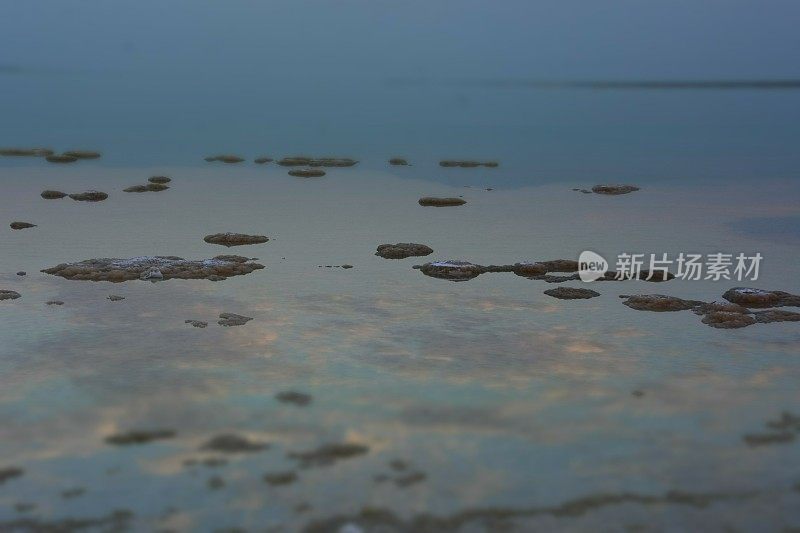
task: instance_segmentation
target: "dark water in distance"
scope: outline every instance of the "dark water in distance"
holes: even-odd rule
[[[606,8],[587,1],[548,2],[405,2],[400,5],[354,0],[338,3],[313,0],[298,6],[291,2],[172,2],[139,2],[130,7],[90,0],[69,5],[56,1],[8,4],[0,28],[0,117],[0,145],[43,145],[64,149],[87,146],[105,151],[104,165],[201,164],[201,156],[221,152],[278,156],[302,153],[352,156],[376,167],[395,154],[421,164],[410,175],[446,183],[479,182],[478,172],[457,175],[427,166],[443,158],[487,158],[501,161],[501,168],[491,173],[499,185],[511,187],[568,180],[662,182],[684,183],[794,178],[800,161],[795,141],[800,137],[800,91],[757,86],[725,91],[725,81],[776,82],[800,78],[796,61],[797,39],[789,21],[799,15],[795,2],[673,2],[669,8],[628,1]],[[598,80],[585,91],[569,87],[580,80]],[[688,82],[696,83],[676,91],[663,84]],[[547,87],[532,86],[530,80],[541,80]],[[708,89],[695,85],[717,81]]]

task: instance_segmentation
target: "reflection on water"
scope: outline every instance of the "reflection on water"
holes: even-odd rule
[[[23,294],[19,300],[0,302],[0,501],[2,523],[26,529],[80,518],[87,528],[206,530],[231,527],[336,530],[348,524],[407,531],[518,528],[595,530],[599,520],[617,527],[778,528],[800,524],[795,417],[800,411],[797,323],[762,324],[735,331],[708,329],[691,313],[642,313],[622,306],[619,294],[660,292],[690,299],[713,300],[736,282],[604,283],[592,287],[602,294],[593,300],[560,301],[541,293],[553,285],[499,272],[457,284],[424,276],[410,267],[424,258],[388,260],[373,255],[381,242],[420,242],[435,250],[426,260],[465,259],[482,265],[573,257],[586,248],[611,257],[620,252],[762,252],[762,288],[800,292],[796,276],[796,242],[742,235],[732,226],[737,220],[797,216],[797,184],[775,181],[755,192],[745,187],[646,187],[622,198],[574,194],[571,184],[486,191],[495,184],[487,171],[484,188],[465,188],[405,177],[393,167],[330,169],[325,179],[292,179],[279,166],[110,168],[80,164],[71,168],[34,165],[2,170],[4,220],[31,220],[37,228],[1,231],[0,286]],[[72,281],[38,272],[45,267],[91,258],[170,254],[197,260],[222,253],[202,237],[228,231],[267,235],[268,243],[234,249],[263,263],[267,268],[216,283],[204,280],[111,283]],[[39,198],[40,191],[50,189],[108,191],[110,199],[96,204]],[[128,194],[121,190],[154,174],[172,176],[171,189],[156,194]],[[450,208],[423,208],[416,201],[426,196],[464,196],[468,204]],[[216,324],[221,312],[253,317],[245,325],[227,328]],[[788,437],[751,446],[747,436],[785,433]],[[206,328],[192,327],[186,320],[207,321]],[[353,269],[317,268],[352,263]]]

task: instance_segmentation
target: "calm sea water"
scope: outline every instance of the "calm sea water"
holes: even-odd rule
[[[0,28],[0,145],[99,149],[103,158],[62,166],[36,159],[0,158],[0,288],[18,291],[23,298],[0,302],[0,530],[25,531],[58,526],[91,530],[298,531],[779,530],[800,526],[800,451],[797,440],[753,447],[742,440],[788,412],[800,415],[798,323],[761,324],[738,330],[709,329],[692,312],[638,312],[621,305],[622,294],[657,293],[710,301],[740,282],[728,281],[625,282],[594,285],[601,298],[564,302],[542,294],[555,286],[507,274],[486,274],[464,284],[428,278],[410,267],[428,260],[463,259],[486,265],[570,257],[590,248],[611,259],[619,253],[761,253],[764,258],[757,287],[798,293],[800,90],[602,90],[532,87],[528,80],[792,78],[790,6],[774,1],[769,15],[748,3],[658,8],[628,2],[620,12],[582,3],[411,3],[352,2],[336,3],[191,3],[119,5],[93,2],[5,6]],[[196,260],[224,253],[257,256],[266,269],[217,283],[201,280],[109,284],[66,280],[39,272],[56,264],[90,258],[172,254]],[[253,157],[300,154],[350,156],[362,161],[315,180],[295,179],[277,166],[207,164],[202,157],[227,152]],[[367,453],[306,469],[291,455],[335,443],[359,444]],[[202,449],[210,437],[231,432],[271,446],[258,452],[226,454]],[[436,250],[430,257],[388,261],[373,255],[378,243],[421,242]],[[204,235],[226,231],[266,234],[268,244],[228,249],[204,243]],[[109,446],[106,436],[136,430],[174,430],[174,438],[132,446]],[[643,190],[619,198],[580,194],[570,189],[619,181],[640,184]],[[106,191],[110,199],[96,204],[39,198],[44,189]],[[457,157],[500,160],[498,169],[442,169],[437,161]],[[155,174],[173,177],[167,192],[136,194],[121,192]],[[466,206],[422,209],[416,200],[428,196],[465,196]],[[225,328],[215,323],[223,311],[254,317],[246,326]],[[305,407],[278,402],[275,395],[293,389],[313,396]],[[265,483],[264,475],[290,472],[297,478],[283,486]],[[736,29],[760,42],[755,50],[733,36]],[[407,156],[412,167],[388,167],[390,156]],[[38,227],[12,232],[8,222],[31,221]],[[207,321],[205,330],[184,324],[187,319]]]

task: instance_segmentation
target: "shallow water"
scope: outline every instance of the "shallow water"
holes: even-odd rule
[[[750,445],[744,436],[777,433],[766,426],[788,412],[800,417],[800,327],[797,322],[757,324],[738,330],[712,329],[691,312],[639,312],[622,305],[622,294],[660,293],[709,302],[739,284],[799,293],[797,258],[800,251],[800,94],[796,62],[798,5],[783,1],[649,2],[415,0],[393,3],[365,0],[120,2],[43,0],[3,4],[0,28],[0,146],[100,150],[102,159],[55,166],[37,158],[0,157],[0,290],[18,291],[21,299],[0,301],[0,531],[224,531],[563,531],[777,531],[800,528],[800,427],[779,433],[785,441]],[[565,302],[542,293],[557,286],[507,273],[487,273],[463,284],[427,277],[411,266],[433,260],[466,260],[485,265],[576,257],[587,249],[613,260],[618,253],[762,253],[759,281],[593,282],[601,297]],[[57,264],[93,258],[171,255],[198,260],[231,253],[256,257],[267,268],[222,281],[106,282],[71,281],[40,272]],[[353,168],[332,168],[320,179],[293,179],[282,166],[252,164],[252,159],[302,155],[358,158]],[[379,243],[417,242],[435,249],[429,257],[388,260],[373,255]],[[268,235],[266,244],[228,248],[205,243],[203,236],[228,231]],[[111,195],[99,204],[40,198],[46,188],[74,193],[96,188]],[[574,191],[601,183],[633,183],[642,189],[618,198]],[[173,177],[165,192],[124,193],[154,174]],[[498,168],[441,168],[440,159],[499,160]],[[465,206],[421,208],[418,198],[464,196]],[[131,431],[158,431],[162,438],[138,444],[119,445]],[[205,163],[203,157],[226,153],[247,157],[242,164]],[[217,325],[221,312],[253,317],[241,327]],[[38,227],[12,231],[11,221],[33,222]],[[406,157],[412,166],[391,167],[389,157]]]
[[[692,312],[646,313],[624,307],[617,295],[655,292],[710,301],[738,282],[672,281],[662,285],[636,281],[593,285],[603,296],[586,301],[560,301],[541,293],[554,285],[506,274],[487,274],[463,284],[428,278],[410,266],[432,259],[464,259],[483,264],[573,257],[586,248],[612,258],[618,252],[761,252],[765,257],[757,287],[800,292],[796,277],[797,242],[741,230],[743,220],[768,217],[797,220],[797,183],[770,181],[759,186],[649,186],[621,198],[581,194],[564,184],[486,191],[493,183],[490,170],[480,170],[486,188],[449,186],[402,176],[405,169],[333,168],[320,180],[293,179],[279,166],[108,167],[90,161],[64,167],[37,161],[2,170],[4,219],[34,221],[38,228],[4,231],[0,246],[0,283],[23,297],[1,303],[0,442],[4,466],[23,467],[25,474],[0,485],[0,514],[7,523],[27,515],[13,510],[20,501],[38,505],[29,515],[45,519],[101,517],[118,508],[135,513],[125,524],[135,529],[298,528],[333,516],[357,514],[363,507],[387,509],[406,522],[423,513],[451,519],[434,529],[498,527],[505,519],[519,527],[594,529],[599,519],[617,528],[639,525],[669,528],[785,527],[799,522],[795,443],[748,447],[742,439],[785,411],[799,412],[797,349],[800,333],[794,323],[765,324],[727,331],[708,328]],[[71,281],[38,272],[43,268],[87,258],[174,255],[200,260],[225,252],[258,257],[266,269],[216,283],[203,280],[110,283]],[[184,466],[186,460],[221,456],[199,449],[212,435],[232,432],[273,444],[265,452],[230,455],[225,466]],[[287,455],[342,441],[367,445],[369,452],[325,467],[303,468]],[[626,501],[588,506],[568,515],[552,510],[584,496],[627,494],[660,498],[670,490],[691,493],[709,501]],[[428,257],[389,261],[372,255],[378,243],[425,242],[436,251]],[[128,447],[106,445],[106,436],[135,429],[171,429],[176,438]],[[222,231],[264,233],[269,243],[228,249],[203,242],[203,235]],[[94,204],[38,197],[48,187],[70,192],[96,188],[109,193],[109,200]],[[122,193],[154,173],[172,176],[171,189],[157,193]],[[451,208],[422,208],[416,200],[424,195],[464,196],[468,204]],[[307,407],[277,402],[274,395],[289,389],[313,395]],[[254,317],[246,326],[223,328],[215,322],[222,311]],[[297,471],[295,483],[272,486],[262,480],[264,473]],[[391,470],[393,458],[410,463],[405,473]],[[84,495],[64,499],[62,490],[85,487]],[[422,472],[425,478],[404,487],[402,477]],[[506,508],[498,517],[469,511]],[[208,321],[206,329],[192,328],[185,319]],[[213,475],[224,479],[223,488],[208,488]],[[354,269],[323,268],[349,263]]]

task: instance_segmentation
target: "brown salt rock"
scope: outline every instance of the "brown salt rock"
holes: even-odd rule
[[[94,151],[76,150],[64,151],[63,154],[65,156],[73,157],[77,159],[97,159],[101,157],[101,153]]]
[[[655,294],[649,295],[622,295],[621,298],[626,298],[623,304],[633,309],[642,311],[665,312],[688,310],[706,303],[701,301],[687,300],[671,296]]]
[[[369,449],[368,446],[355,443],[337,443],[323,445],[316,449],[304,452],[290,452],[287,457],[298,461],[301,468],[305,468],[325,466],[331,465],[338,461],[351,458],[368,453]]]
[[[54,154],[54,150],[43,148],[2,148],[0,151],[0,156],[21,157],[46,157]]]
[[[693,309],[694,314],[703,315],[715,312],[721,312],[745,314],[751,313],[748,309],[740,305],[729,302],[714,301],[709,303],[703,304]]]
[[[452,260],[454,261],[443,261],[427,263],[418,267],[422,273],[428,276],[440,279],[444,279],[456,282],[466,281],[470,280],[487,271],[485,267],[464,261]]]
[[[234,155],[226,154],[214,156],[208,157],[204,159],[209,162],[216,162],[216,161],[230,164],[243,162],[245,159],[241,157]]]
[[[82,193],[75,193],[67,195],[72,199],[76,201],[97,202],[105,200],[108,198],[108,194],[103,192],[94,190],[90,190]]]
[[[12,300],[17,299],[21,297],[21,295],[15,291],[11,290],[0,289],[0,301],[7,300]]]
[[[208,324],[207,322],[196,320],[187,319],[184,323],[191,324],[193,327],[198,328],[206,328]]]
[[[12,467],[0,467],[0,485],[2,485],[7,481],[21,476],[24,474],[24,470],[20,468],[11,466]]]
[[[68,163],[77,162],[78,158],[70,155],[66,155],[62,154],[60,155],[55,154],[46,156],[46,161],[53,163]]]
[[[334,158],[330,157],[316,158],[304,156],[293,156],[283,158],[277,161],[278,165],[291,167],[296,166],[325,167],[350,167],[356,165],[358,161],[348,158]]]
[[[326,175],[326,173],[324,170],[316,168],[306,168],[302,169],[293,169],[288,172],[289,175],[295,177],[309,178],[318,177],[322,177]]]
[[[261,235],[252,235],[228,232],[208,235],[203,240],[208,243],[222,245],[227,247],[258,244],[268,242],[268,237]]]
[[[499,163],[492,161],[483,162],[479,161],[469,160],[443,160],[438,164],[442,167],[454,167],[469,168],[482,167],[493,168],[499,166]]]
[[[542,276],[548,272],[548,268],[545,264],[537,262],[523,262],[512,265],[512,272],[518,276],[532,278],[530,277]]]
[[[737,329],[755,324],[756,320],[750,315],[738,312],[720,311],[711,311],[703,316],[701,322],[709,326],[720,329]]]
[[[463,205],[467,203],[463,198],[451,197],[424,197],[419,199],[418,203],[422,206],[444,207],[451,206],[458,206]]]
[[[541,261],[540,263],[546,267],[548,272],[557,272],[561,273],[570,272],[576,272],[580,269],[577,260],[559,259],[555,260]]]
[[[60,191],[50,190],[45,190],[39,195],[44,199],[61,199],[69,195],[66,193]]]
[[[229,277],[248,274],[256,270],[265,268],[264,266],[236,256],[235,260],[228,258],[217,258],[193,261],[173,256],[141,256],[128,259],[104,258],[57,265],[42,272],[73,280],[103,281],[118,282],[146,279],[166,280],[171,279],[210,279],[214,275],[223,279]]]
[[[545,290],[544,293],[549,296],[560,299],[588,299],[600,296],[600,293],[589,289],[583,288],[561,287],[557,287],[557,288]]]
[[[640,190],[640,188],[636,186],[623,184],[603,184],[592,187],[592,191],[597,194],[612,195],[621,195],[626,194]]]
[[[166,184],[170,182],[171,182],[171,178],[166,176],[153,176],[149,178],[148,177],[148,182],[155,184]]]
[[[279,402],[293,404],[300,407],[308,406],[312,401],[312,396],[308,394],[296,391],[284,391],[277,394],[275,397]]]
[[[200,447],[201,451],[211,451],[228,454],[249,453],[259,452],[268,449],[270,444],[263,442],[251,440],[249,438],[234,434],[220,434],[212,438]]]
[[[403,158],[392,158],[388,161],[390,165],[397,166],[408,166],[409,164],[407,160]]]
[[[10,223],[10,228],[14,230],[18,230],[36,227],[36,224],[31,224],[33,223],[15,221],[15,222]]]
[[[273,161],[273,158],[267,157],[259,157],[253,160],[257,164],[265,164]]]
[[[411,243],[398,243],[396,244],[382,244],[378,246],[375,255],[388,259],[402,259],[410,257],[418,257],[430,255],[433,251],[433,249],[423,244]]]
[[[226,327],[241,326],[254,319],[252,317],[248,317],[232,313],[221,313],[219,316],[220,320],[219,319],[218,324]]]
[[[104,438],[107,444],[123,446],[128,445],[139,445],[149,443],[158,440],[173,439],[176,435],[175,431],[164,429],[158,429],[156,430],[135,430],[124,433],[114,434]]]
[[[781,291],[771,291],[752,288],[739,287],[730,289],[721,296],[730,302],[751,308],[763,308],[789,306],[800,306],[800,296]]]
[[[754,318],[756,322],[761,323],[783,322],[794,321],[800,321],[800,313],[782,310],[770,309],[771,310],[758,311],[754,313]]]

